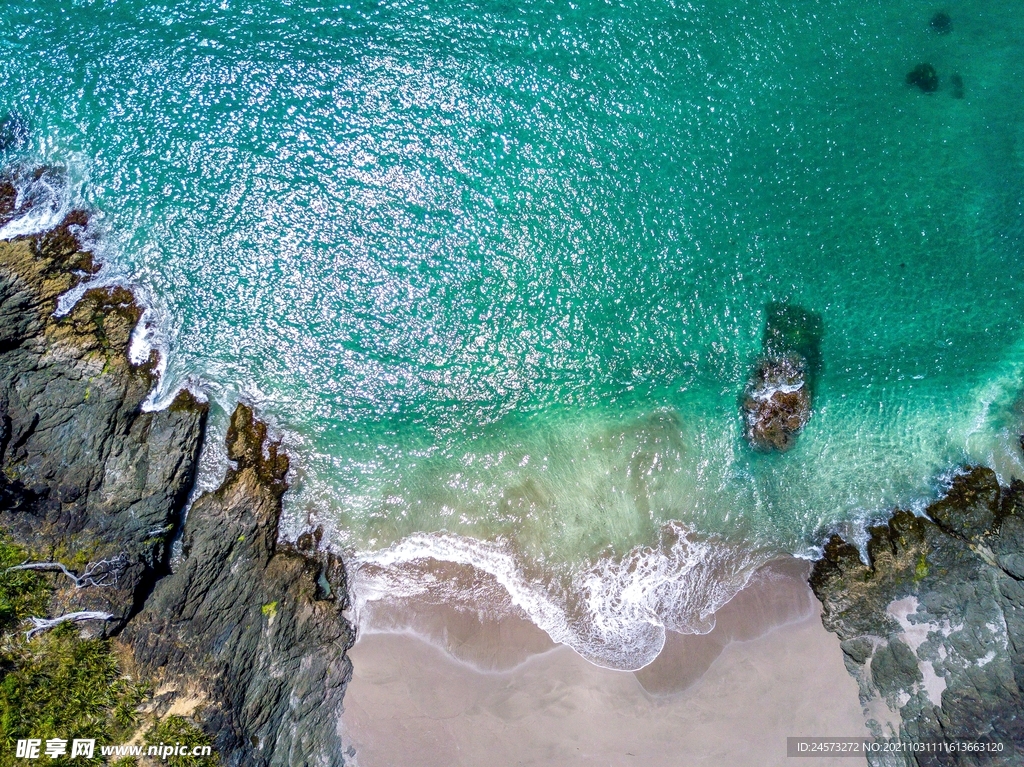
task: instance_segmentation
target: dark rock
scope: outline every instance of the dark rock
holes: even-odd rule
[[[119,567],[107,587],[62,593],[76,608],[111,612],[116,618],[105,626],[90,624],[95,630],[116,631],[132,616],[158,576],[165,572],[170,539],[192,484],[206,416],[205,404],[159,412],[142,412],[141,406],[153,385],[153,365],[133,366],[126,357],[130,336],[141,312],[128,290],[115,289],[90,290],[65,318],[53,317],[58,297],[95,271],[91,256],[80,249],[76,232],[88,219],[76,211],[51,233],[0,244],[0,420],[4,422],[0,524],[42,555],[59,550],[64,557],[86,556],[93,562],[117,560]]]
[[[809,418],[811,410],[811,401],[808,387],[805,380],[805,366],[802,358],[791,356],[761,361],[747,387],[742,405],[745,426],[744,436],[755,449],[765,451],[773,450],[782,452],[789,449]]]
[[[962,76],[958,73],[951,74],[950,83],[953,97],[957,99],[964,99],[965,93],[964,82]]]
[[[14,217],[17,200],[17,190],[12,181],[7,179],[0,179],[0,226],[2,226]]]
[[[929,24],[931,30],[938,34],[944,35],[952,32],[952,20],[949,14],[945,12],[937,12],[932,17]]]
[[[928,516],[946,532],[969,541],[978,541],[996,529],[1001,513],[1001,489],[994,471],[986,467],[977,467],[953,482],[945,496],[928,507]]]
[[[939,86],[939,79],[936,70],[931,64],[925,63],[921,63],[909,72],[906,77],[906,83],[911,86],[917,87],[923,92],[928,93],[932,93],[938,90]]]
[[[1024,483],[1015,480],[1009,487],[1000,487],[992,470],[974,467],[956,476],[945,496],[927,507],[924,517],[898,510],[886,524],[869,529],[868,562],[862,562],[856,548],[835,536],[826,544],[823,558],[816,563],[809,582],[823,605],[822,619],[826,628],[839,636],[848,668],[858,681],[870,728],[878,735],[887,734],[886,717],[904,741],[994,739],[1006,744],[1007,752],[985,758],[984,765],[1018,765],[1024,757],[1024,568]],[[932,754],[907,754],[904,764],[922,766],[936,764],[967,765],[980,764],[972,754],[955,753],[938,762]]]
[[[895,694],[907,689],[912,689],[923,681],[917,658],[913,651],[900,639],[896,638],[876,649],[871,657],[870,665],[872,681],[881,693],[886,696]]]
[[[134,648],[138,663],[149,672],[178,680],[180,696],[204,698],[215,705],[204,714],[217,748],[227,764],[264,765],[276,764],[321,765],[341,764],[341,743],[336,730],[343,692],[352,672],[346,653],[355,636],[341,615],[347,588],[342,561],[322,549],[307,555],[277,542],[277,528],[289,462],[244,405],[237,406],[228,434],[228,454],[238,463],[218,490],[194,502],[185,525],[181,560],[174,573],[160,581],[142,613],[129,624],[121,639]],[[321,590],[317,581],[326,581],[330,588]]]
[[[823,334],[823,325],[820,315],[791,304],[774,303],[767,306],[767,319],[762,343],[763,353],[745,390],[741,403],[744,420],[744,435],[751,446],[760,451],[784,451],[790,449],[811,415],[812,392],[821,367],[820,345]]]
[[[124,288],[90,289],[66,317],[54,317],[58,298],[97,271],[91,256],[82,250],[78,237],[88,219],[77,211],[46,234],[0,242],[0,526],[40,557],[91,563],[102,584],[76,590],[58,579],[51,614],[86,609],[113,613],[112,622],[86,624],[90,633],[112,635],[136,668],[154,683],[156,713],[189,710],[213,738],[226,765],[334,765],[343,762],[337,729],[341,698],[351,671],[346,654],[354,633],[342,616],[348,589],[341,560],[320,548],[320,532],[304,537],[302,552],[276,540],[289,461],[246,407],[237,408],[228,431],[228,454],[235,463],[221,487],[195,501],[182,531],[182,561],[171,573],[169,552],[193,484],[208,408],[183,391],[165,411],[143,413],[142,406],[154,383],[156,356],[139,367],[130,363],[126,350],[142,311]]]
[[[36,208],[49,209],[55,216],[66,200],[68,183],[67,174],[63,168],[43,166],[44,167],[17,167],[9,169],[0,177],[0,227],[15,218],[22,216],[30,210]],[[87,223],[82,212],[78,211],[74,214],[83,216],[83,225]],[[76,236],[74,248],[78,249],[78,241]]]

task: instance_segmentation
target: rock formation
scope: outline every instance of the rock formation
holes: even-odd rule
[[[156,356],[136,367],[128,359],[129,340],[141,313],[130,292],[122,288],[89,289],[66,317],[55,317],[58,298],[97,271],[78,239],[87,216],[76,211],[53,231],[0,244],[0,523],[15,539],[45,557],[95,575],[87,589],[63,578],[51,607],[54,614],[93,609],[111,618],[80,624],[90,634],[113,636],[140,672],[154,681],[156,710],[189,711],[211,735],[226,765],[331,765],[343,763],[337,724],[342,693],[351,671],[346,654],[354,633],[341,614],[348,593],[342,562],[304,535],[302,550],[278,543],[277,532],[288,462],[247,408],[240,405],[232,418],[227,445],[233,465],[220,489],[195,501],[182,530],[182,514],[193,484],[208,408],[183,391],[165,411],[144,412],[141,405],[154,385]],[[0,183],[0,222],[12,214],[14,199]],[[182,558],[171,573],[170,542],[182,534]]]
[[[352,669],[345,653],[355,637],[341,615],[347,590],[342,562],[326,551],[313,552],[308,536],[304,541],[306,553],[277,543],[277,528],[289,460],[266,441],[265,427],[254,420],[251,411],[242,404],[235,411],[228,434],[228,455],[236,464],[219,489],[195,501],[184,527],[182,560],[173,573],[160,581],[141,614],[129,624],[122,638],[133,649],[137,663],[180,697],[207,699],[221,703],[208,725],[219,754],[246,755],[228,764],[340,765],[342,748],[338,732],[341,700]],[[174,703],[174,694],[163,705]]]
[[[858,681],[869,724],[877,735],[896,735],[905,741],[976,741],[983,738],[1004,744],[1004,753],[979,756],[972,753],[910,755],[894,763],[912,765],[1020,765],[1024,759],[1024,483],[1014,480],[1009,487],[1001,487],[991,469],[974,467],[956,476],[945,496],[928,507],[923,517],[898,510],[887,524],[870,528],[866,564],[855,547],[835,535],[827,544],[823,558],[815,566],[809,582],[823,605],[823,625],[840,637],[847,667]]]
[[[744,435],[751,446],[760,451],[785,451],[794,445],[796,437],[806,424],[811,414],[813,388],[821,366],[820,345],[823,330],[820,316],[796,305],[770,303],[763,339],[763,352],[747,385],[741,403],[744,420]]]
[[[166,412],[144,413],[140,408],[154,383],[154,359],[139,367],[131,366],[126,353],[133,328],[141,314],[128,290],[114,288],[88,291],[67,317],[54,318],[58,297],[96,271],[90,255],[79,250],[75,231],[86,224],[85,214],[73,213],[56,229],[41,236],[0,243],[0,498],[0,523],[19,539],[71,559],[84,555],[92,563],[107,562],[112,569],[101,588],[69,591],[77,609],[110,612],[114,618],[105,626],[89,626],[99,633],[117,632],[138,609],[167,565],[168,545],[193,482],[207,409],[184,392]]]

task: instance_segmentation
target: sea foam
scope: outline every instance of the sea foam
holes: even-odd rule
[[[379,601],[394,602],[414,598],[437,604],[461,605],[495,618],[513,614],[528,618],[556,642],[565,644],[596,665],[619,670],[637,670],[652,662],[662,650],[668,630],[684,633],[708,633],[714,626],[714,613],[746,585],[753,572],[770,557],[764,552],[735,546],[715,537],[698,537],[675,522],[664,525],[658,546],[637,547],[621,558],[606,557],[561,579],[531,578],[510,545],[502,541],[488,542],[446,533],[414,534],[381,551],[360,554],[350,561],[353,610],[359,629],[374,631],[373,604]],[[479,575],[471,581],[437,576],[436,566],[442,562],[472,567]]]

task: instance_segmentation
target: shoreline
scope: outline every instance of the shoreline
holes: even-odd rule
[[[355,671],[346,693],[341,723],[344,739],[355,748],[354,764],[363,767],[388,765],[563,764],[677,764],[684,753],[688,765],[786,764],[786,736],[867,736],[855,682],[844,667],[838,639],[822,627],[818,604],[805,580],[811,563],[785,558],[762,566],[747,587],[716,613],[716,627],[706,635],[671,635],[655,662],[633,673],[594,666],[565,645],[518,647],[517,663],[489,668],[466,658],[488,658],[486,648],[497,640],[532,636],[521,625],[480,622],[474,634],[468,614],[446,623],[444,614],[435,614],[435,633],[362,631],[349,653]]]

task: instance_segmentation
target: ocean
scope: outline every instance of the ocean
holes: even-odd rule
[[[757,565],[783,552],[811,557],[832,530],[854,534],[896,506],[920,508],[960,464],[985,462],[1007,479],[1024,471],[1018,438],[1024,421],[1024,149],[1024,16],[1006,0],[777,2],[393,0],[328,4],[311,0],[226,0],[157,4],[135,0],[7,0],[0,16],[0,162],[55,170],[23,191],[42,200],[30,216],[7,225],[0,237],[40,229],[75,204],[93,211],[89,240],[105,264],[100,281],[130,283],[149,308],[135,349],[158,348],[164,367],[154,407],[187,385],[211,398],[216,432],[239,397],[259,408],[294,458],[283,529],[288,536],[315,525],[348,557],[356,613],[372,628],[375,605],[415,598],[525,616],[599,666],[639,669],[658,655],[667,630],[701,632]],[[791,451],[753,452],[744,439],[739,400],[760,354],[768,305],[794,304],[820,316],[823,329],[812,416]],[[927,93],[905,79],[921,62],[935,66],[939,89]],[[215,453],[205,458],[210,478],[225,465]],[[942,10],[951,28],[929,23]]]

